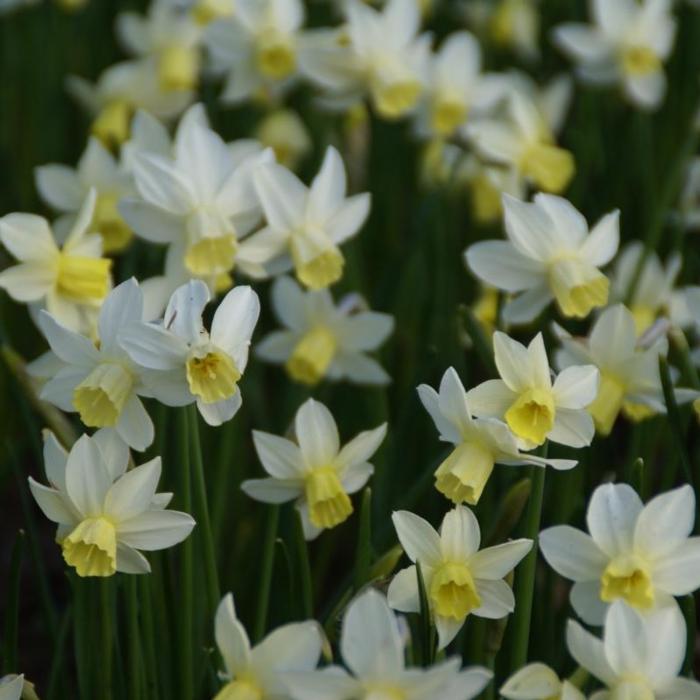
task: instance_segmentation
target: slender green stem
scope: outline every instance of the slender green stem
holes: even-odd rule
[[[189,418],[190,442],[193,470],[192,474],[194,497],[196,504],[196,515],[202,536],[206,585],[209,602],[209,611],[212,612],[218,604],[221,597],[217,569],[216,552],[210,518],[199,432],[197,405],[192,403],[188,408]]]
[[[269,604],[269,600],[275,555],[275,547],[279,518],[279,506],[274,505],[269,509],[262,555],[262,569],[259,581],[258,594],[258,604],[255,621],[254,632],[254,640],[259,641],[264,635],[266,627]]]
[[[19,612],[20,586],[21,567],[24,543],[24,533],[20,530],[16,536],[12,551],[8,580],[8,593],[5,617],[5,628],[3,662],[3,668],[6,673],[18,673],[18,634]]]
[[[354,575],[354,586],[356,591],[360,589],[370,579],[370,570],[372,554],[371,531],[371,508],[372,496],[370,488],[366,488],[363,493],[360,511]]]
[[[693,593],[683,597],[680,602],[682,611],[684,615],[686,622],[687,637],[686,652],[683,668],[684,675],[692,675],[697,623],[696,622],[696,605]]]
[[[156,657],[155,633],[153,613],[151,601],[150,577],[139,577],[140,608],[142,620],[143,640],[143,650],[145,662],[145,695],[151,700],[158,700],[159,695],[156,671],[157,662]]]
[[[139,623],[139,617],[138,582],[136,577],[130,576],[126,581],[127,608],[128,622],[127,627],[128,631],[129,661],[128,685],[129,691],[129,700],[142,700],[142,660],[143,652],[141,642],[141,633]]]
[[[532,549],[520,565],[516,578],[515,594],[516,604],[513,622],[513,641],[511,669],[514,671],[521,668],[527,662],[534,593],[537,558],[537,539],[540,525],[545,479],[545,468],[534,466],[530,468],[532,486],[525,517],[525,536],[533,541]]]
[[[301,517],[300,513],[295,509],[295,532],[296,560],[299,574],[301,607],[302,613],[304,619],[309,619],[313,617],[313,590],[310,564],[309,560],[307,543],[304,535]]]
[[[113,697],[113,636],[112,619],[111,578],[104,578],[99,581],[100,619],[100,683],[100,697],[109,700]]]
[[[416,573],[420,604],[420,623],[421,653],[422,665],[426,667],[433,663],[435,656],[435,650],[434,635],[430,608],[420,563],[416,562]]]
[[[47,700],[53,700],[56,696],[57,685],[61,677],[64,673],[63,666],[65,650],[64,649],[73,616],[73,608],[69,603],[63,614],[59,629],[59,634],[55,652],[52,656],[50,669],[47,686],[46,696]],[[65,698],[65,695],[60,696]]]

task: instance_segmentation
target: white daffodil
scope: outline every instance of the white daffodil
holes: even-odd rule
[[[358,0],[349,0],[345,7],[347,25],[339,32],[327,32],[310,41],[301,57],[301,71],[313,82],[330,94],[349,98],[368,94],[378,114],[385,119],[397,119],[413,111],[417,106],[427,80],[431,40],[429,35],[417,36],[421,23],[420,10],[417,0],[389,0],[381,12]]]
[[[271,332],[256,347],[257,355],[263,360],[284,365],[287,372],[295,380],[305,384],[314,385],[326,377],[332,380],[346,379],[360,384],[383,385],[390,381],[390,377],[376,360],[364,354],[378,348],[393,331],[394,319],[388,314],[363,310],[363,300],[356,295],[348,295],[336,306],[328,290],[303,291],[296,282],[286,276],[276,280],[272,288],[272,305],[274,313],[285,330]]]
[[[91,138],[75,169],[59,164],[50,164],[38,167],[35,171],[37,189],[43,200],[56,210],[68,215],[67,225],[73,225],[75,217],[91,188],[95,189],[97,195],[93,219],[90,225],[90,233],[99,233],[102,238],[104,253],[116,252],[124,249],[131,239],[132,232],[117,210],[118,200],[132,193],[133,188],[130,176],[106,148],[96,138]]]
[[[596,398],[599,382],[599,371],[591,364],[572,366],[563,371],[553,380],[541,332],[526,347],[501,332],[496,332],[493,337],[495,361],[501,379],[486,381],[468,393],[469,403],[475,415],[502,418],[517,438],[522,449],[529,449],[541,445],[547,440],[573,447],[583,447],[590,444],[594,435],[594,423],[586,408]]]
[[[669,56],[673,48],[676,26],[672,11],[672,2],[668,0],[590,0],[590,12],[594,22],[593,26],[577,23],[566,23],[555,28],[553,36],[558,46],[577,63],[577,72],[582,80],[596,84],[620,84],[627,98],[642,109],[654,109],[662,102],[666,89],[666,79],[663,69],[663,63]]]
[[[90,333],[94,325],[94,316],[111,288],[111,260],[102,257],[102,241],[100,236],[88,233],[93,216],[96,196],[94,190],[90,190],[64,243],[59,248],[49,224],[44,218],[31,214],[13,213],[0,218],[0,242],[20,263],[0,272],[0,286],[16,301],[31,304],[32,312],[45,308],[63,324],[72,330]]]
[[[288,673],[310,671],[316,667],[320,656],[323,642],[323,633],[318,623],[311,621],[288,624],[274,630],[255,646],[251,647],[248,635],[236,614],[233,595],[229,593],[220,601],[215,618],[215,639],[226,670],[220,675],[225,684],[216,696],[214,700],[274,700],[288,697],[285,679]]]
[[[259,165],[273,157],[271,151],[237,164],[227,146],[215,132],[203,123],[194,111],[194,116],[186,115],[176,134],[174,160],[155,153],[133,152],[133,171],[138,197],[122,200],[118,210],[136,233],[151,242],[174,244],[184,247],[184,263],[191,274],[198,276],[228,275],[235,265],[239,238],[249,232],[261,218],[258,200],[251,182],[252,174]]]
[[[539,39],[540,19],[538,5],[538,0],[470,0],[465,7],[468,22],[480,33],[484,34],[499,47],[512,50],[525,60],[531,61],[539,56],[540,48]]]
[[[519,91],[513,91],[507,96],[502,114],[487,118],[468,122],[462,131],[480,156],[488,161],[514,168],[530,183],[539,189],[554,193],[560,193],[567,187],[575,172],[574,156],[568,151],[556,145],[555,138],[547,117],[535,100]]]
[[[386,423],[373,430],[360,433],[341,449],[337,425],[330,411],[322,403],[309,399],[297,410],[294,426],[296,442],[264,432],[254,431],[253,438],[258,456],[269,478],[246,480],[242,485],[243,491],[252,498],[266,503],[282,503],[294,500],[301,515],[306,539],[313,539],[324,529],[331,528],[345,521],[353,511],[350,495],[361,489],[373,473],[374,468],[368,461],[376,451],[386,435]]]
[[[596,398],[587,408],[593,418],[597,431],[604,436],[609,434],[621,410],[631,419],[637,421],[646,418],[655,413],[666,413],[658,363],[659,355],[666,355],[668,344],[666,338],[661,338],[648,347],[637,341],[634,317],[626,307],[620,304],[605,310],[595,322],[588,338],[580,339],[565,335],[561,336],[562,348],[556,353],[556,364],[561,371],[583,363],[596,366],[600,373],[600,386]],[[682,401],[691,397],[685,397],[677,389],[677,398]]]
[[[177,544],[188,536],[196,522],[188,514],[165,509],[173,494],[155,494],[161,471],[160,457],[127,471],[129,456],[121,441],[111,438],[109,433],[100,432],[93,439],[84,434],[66,455],[52,436],[46,440],[44,449],[46,474],[50,484],[49,488],[29,477],[30,489],[37,503],[48,519],[58,524],[57,540],[62,549],[64,560],[81,576],[110,576],[117,572],[141,574],[151,571],[148,562],[139,550],[160,550]]]
[[[652,326],[657,317],[666,316],[674,322],[687,322],[685,316],[687,312],[681,291],[673,289],[682,266],[682,257],[677,253],[671,255],[664,266],[655,252],[651,251],[647,255],[629,301],[629,308],[634,319],[637,334],[641,335]],[[617,258],[612,277],[612,298],[621,302],[626,299],[642,255],[644,248],[642,242],[636,241],[627,245]]]
[[[431,416],[440,434],[440,440],[455,444],[455,448],[435,472],[436,488],[456,504],[464,502],[474,505],[478,502],[496,463],[510,465],[535,464],[541,466],[550,465],[560,469],[568,469],[576,466],[576,461],[566,460],[548,460],[532,455],[522,454],[518,448],[518,441],[506,424],[493,418],[472,418],[469,402],[469,398],[454,368],[449,368],[442,377],[439,394],[431,387],[424,385],[418,386],[418,394],[424,406]]]
[[[598,639],[572,619],[567,624],[567,645],[570,653],[577,663],[605,685],[608,690],[595,693],[592,700],[698,700],[700,696],[700,684],[695,680],[679,677],[684,661],[687,637],[685,621],[677,606],[662,608],[648,616],[642,616],[619,600],[612,605],[606,617],[603,639]]]
[[[255,130],[255,136],[262,145],[273,149],[277,162],[291,170],[295,170],[299,163],[311,151],[313,143],[307,127],[296,112],[286,109],[279,109],[264,117],[257,126]]]
[[[23,674],[18,676],[10,677],[10,676],[0,679],[0,700],[21,700],[24,684],[24,678]],[[0,5],[0,13],[3,9],[1,3]]]
[[[226,75],[226,80],[221,99],[225,104],[236,104],[254,97],[272,98],[280,96],[290,85],[297,73],[300,47],[305,16],[304,3],[300,0],[237,0],[233,16],[215,22],[208,26],[204,37],[214,72]]]
[[[578,615],[589,624],[600,625],[609,604],[620,598],[641,612],[646,612],[673,602],[672,597],[686,595],[700,587],[700,537],[691,537],[695,516],[695,494],[689,485],[657,496],[644,505],[634,490],[626,484],[605,484],[595,489],[589,504],[586,519],[590,535],[566,525],[552,527],[540,532],[540,546],[545,559],[559,573],[575,582],[571,592],[571,603]]]
[[[205,26],[218,20],[229,18],[235,14],[237,4],[237,0],[190,0],[185,4],[188,10],[196,22],[201,26]]]
[[[180,114],[192,101],[193,93],[189,90],[171,90],[166,92],[161,89],[156,61],[148,59],[119,62],[106,69],[100,76],[95,86],[83,79],[76,76],[69,76],[67,87],[76,100],[84,107],[93,118],[91,132],[109,147],[116,147],[128,139],[131,118],[137,109],[141,108],[160,118],[173,118]]]
[[[537,194],[533,203],[522,202],[504,194],[505,224],[508,241],[486,241],[473,244],[465,253],[466,261],[473,274],[486,283],[508,292],[522,292],[506,305],[503,315],[506,321],[512,323],[529,323],[554,299],[565,317],[585,318],[595,308],[606,305],[609,293],[609,280],[599,269],[612,259],[619,245],[619,212],[615,211],[603,217],[590,232],[585,218],[565,199],[551,195]]]
[[[137,322],[125,327],[119,337],[119,342],[136,364],[151,370],[144,379],[154,396],[167,405],[182,406],[196,401],[199,411],[209,425],[219,425],[231,419],[241,406],[242,398],[238,384],[246,367],[251,337],[259,316],[260,305],[257,295],[250,287],[236,287],[225,296],[214,314],[210,333],[204,329],[202,314],[210,298],[208,287],[201,281],[191,281],[176,290],[168,303],[162,323],[152,324]]]
[[[541,663],[531,663],[521,669],[511,676],[499,690],[500,695],[508,700],[585,700],[584,694],[570,682],[566,680],[562,681],[552,669]]]
[[[440,649],[445,648],[460,630],[469,614],[490,619],[500,619],[514,610],[515,602],[511,588],[503,579],[532,548],[532,540],[521,539],[480,550],[480,529],[477,519],[468,508],[459,505],[445,515],[439,533],[425,520],[407,511],[394,511],[392,518],[400,543],[410,560],[420,565],[429,604],[438,633]],[[389,605],[396,610],[415,613],[421,611],[416,565],[399,572],[391,582],[388,593]]]
[[[143,16],[133,12],[124,12],[117,15],[116,26],[116,34],[129,54],[143,58],[151,57],[156,65],[159,87],[164,92],[196,89],[198,84],[201,59],[199,46],[202,29],[191,15],[174,5],[168,0],[154,0],[151,4],[147,15]]]
[[[39,325],[52,350],[66,365],[42,387],[40,397],[67,412],[78,412],[84,425],[89,427],[114,429],[130,447],[142,451],[152,443],[154,435],[153,424],[139,397],[151,395],[144,382],[144,370],[133,362],[119,343],[119,334],[131,323],[144,320],[143,294],[135,279],[131,279],[117,286],[108,296],[100,309],[97,326],[97,337],[95,341],[68,328],[47,312],[41,312]]]
[[[340,646],[343,660],[351,673],[338,666],[327,667],[322,670],[287,673],[284,678],[288,691],[294,700],[425,700],[469,700],[477,696],[490,681],[492,673],[485,668],[474,667],[460,671],[460,659],[452,658],[427,668],[406,668],[404,656],[405,636],[402,632],[399,620],[390,608],[383,594],[370,588],[350,602],[343,619]]]
[[[310,289],[322,289],[341,279],[345,262],[338,246],[357,233],[368,216],[371,196],[366,193],[346,198],[346,176],[342,158],[335,148],[328,147],[322,167],[310,187],[306,187],[290,170],[276,163],[269,163],[256,169],[253,175],[256,190],[262,206],[267,226],[247,239],[241,247],[240,255],[246,262],[264,267],[267,274],[278,274],[294,267],[298,279]]]

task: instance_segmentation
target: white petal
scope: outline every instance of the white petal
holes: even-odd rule
[[[686,653],[687,636],[685,619],[677,603],[671,599],[668,604],[663,604],[644,617],[645,632],[649,653],[645,659],[643,669],[655,688],[661,688],[682,672],[682,668]]]
[[[636,342],[636,332],[633,316],[624,305],[618,304],[603,311],[593,327],[590,337],[590,346],[591,352],[598,362],[611,363],[618,363],[634,354]]]
[[[392,608],[401,612],[418,613],[420,610],[420,600],[417,579],[417,571],[416,566],[411,566],[398,572],[392,579],[388,589],[388,600],[389,604]]]
[[[49,164],[35,168],[35,178],[37,189],[42,199],[55,209],[68,212],[75,211],[79,208],[85,194],[85,189],[78,178],[74,169],[61,164]]]
[[[179,215],[188,213],[195,201],[194,194],[190,186],[181,173],[166,159],[155,154],[143,153],[137,153],[134,158],[133,165],[133,172],[137,188],[142,197],[148,202],[157,206],[166,211]]]
[[[539,536],[540,547],[543,555],[549,565],[559,574],[573,581],[591,581],[600,577],[609,560],[589,535],[568,525],[562,525],[548,528],[542,531]]]
[[[95,432],[92,437],[93,442],[97,445],[112,480],[113,482],[126,472],[129,460],[129,450],[126,444],[113,429],[107,428],[102,428]]]
[[[495,361],[499,374],[509,389],[515,392],[519,392],[531,385],[532,379],[529,375],[528,371],[531,366],[530,358],[526,347],[512,339],[502,332],[496,331],[493,336]]]
[[[477,587],[478,593],[481,599],[481,606],[472,612],[475,616],[491,619],[501,619],[514,610],[515,606],[515,600],[513,592],[510,586],[504,580],[485,580],[477,579],[475,582]]]
[[[351,677],[342,669],[336,666],[330,666],[314,672],[289,672],[284,674],[283,681],[293,697],[308,700],[346,700],[351,697],[355,697],[358,692],[362,692],[361,683]]]
[[[339,452],[340,442],[336,423],[332,415],[325,405],[312,399],[308,399],[298,410],[295,419],[295,434],[306,466],[310,468],[324,467],[333,463]]]
[[[120,200],[118,208],[119,213],[133,231],[146,240],[155,243],[174,243],[184,238],[185,232],[185,227],[183,218],[162,209],[145,201],[129,198]]]
[[[66,468],[66,481],[67,493],[79,511],[84,515],[101,514],[104,500],[112,481],[101,454],[95,442],[86,435],[82,435],[73,446],[68,456]]]
[[[271,299],[274,312],[280,323],[293,330],[304,331],[307,323],[305,313],[305,295],[300,286],[292,279],[288,277],[280,277],[273,283]]]
[[[521,669],[509,678],[499,691],[501,695],[509,700],[541,700],[552,697],[557,697],[561,689],[561,681],[555,672],[543,663],[531,663]]]
[[[52,488],[47,487],[37,482],[31,477],[28,479],[31,492],[37,504],[47,518],[55,523],[70,524],[74,523],[76,519],[76,515],[70,503],[66,501],[60,492]]]
[[[424,566],[435,566],[442,559],[440,538],[438,534],[426,520],[408,511],[395,511],[391,516],[400,542],[407,556],[414,562],[418,561]]]
[[[579,623],[569,619],[566,631],[566,639],[569,652],[576,662],[598,679],[607,685],[613,685],[615,678],[615,674],[607,661],[603,642],[581,627]]]
[[[504,578],[528,553],[532,547],[532,541],[527,539],[520,539],[484,549],[475,553],[468,562],[475,578],[490,580],[496,580]]]
[[[382,386],[390,383],[391,378],[379,363],[375,359],[361,353],[355,352],[341,351],[334,360],[331,366],[331,370],[337,370],[340,377],[346,377],[351,381],[360,384]]]
[[[607,603],[603,602],[600,597],[601,586],[600,579],[595,581],[577,582],[572,586],[570,594],[570,601],[573,608],[576,613],[586,624],[594,626],[602,626],[604,622],[607,611],[609,607]]]
[[[119,435],[130,447],[139,451],[143,451],[152,444],[154,436],[154,429],[153,422],[142,403],[136,394],[132,394],[127,400],[123,408],[117,424],[115,428]]]
[[[439,394],[431,387],[424,384],[416,388],[420,399],[423,405],[430,415],[442,438],[451,442],[458,443],[461,439],[460,432],[442,413],[439,406]]]
[[[359,312],[344,319],[338,333],[339,341],[342,346],[348,350],[359,352],[373,351],[383,344],[394,329],[394,319],[391,315],[377,312]]]
[[[569,249],[575,249],[579,248],[588,235],[588,225],[585,218],[566,198],[548,194],[540,193],[534,196],[535,204],[545,211],[554,225],[554,234],[559,243]]]
[[[604,635],[604,647],[607,660],[618,676],[644,672],[649,656],[645,626],[641,616],[634,610],[622,601],[616,601],[611,605],[606,617]]]
[[[39,261],[23,263],[7,268],[0,273],[0,288],[4,289],[14,300],[23,303],[40,301],[50,294],[55,281],[55,270],[50,264]]]
[[[127,325],[119,333],[119,343],[135,363],[146,368],[156,370],[170,370],[184,367],[186,357],[188,350],[187,344],[183,339],[159,325],[138,322]]]
[[[87,368],[93,367],[99,361],[99,353],[94,344],[87,338],[68,329],[46,312],[42,311],[39,316],[39,325],[53,351],[60,359],[69,364]]]
[[[592,418],[589,413],[584,410],[560,408],[556,410],[554,425],[547,437],[552,441],[572,447],[580,448],[590,445],[595,434],[595,430]]]
[[[600,376],[598,368],[592,365],[567,367],[557,376],[553,388],[557,407],[561,406],[566,409],[583,409],[594,401],[598,392]]]
[[[244,481],[241,485],[241,489],[250,497],[256,500],[267,503],[285,503],[298,497],[303,491],[300,481],[298,479],[292,480],[283,480],[275,478],[265,478],[261,479],[253,479]]]
[[[150,551],[168,548],[184,540],[190,533],[195,524],[194,519],[188,514],[176,511],[166,510],[151,510],[118,524],[118,536],[121,541],[135,548]]]
[[[563,248],[555,227],[555,223],[546,211],[537,204],[523,202],[505,193],[503,197],[504,221],[508,238],[521,253],[534,260],[547,261],[557,252]]]
[[[250,643],[245,629],[236,616],[233,594],[227,593],[218,605],[215,617],[215,637],[218,648],[222,656],[227,672],[232,675],[237,675],[243,672],[248,668],[250,661]]]
[[[42,217],[31,214],[10,214],[0,218],[0,241],[15,258],[21,261],[35,261],[51,259],[58,251],[48,222]]]
[[[612,260],[619,248],[619,209],[602,217],[592,230],[579,250],[579,254],[590,264],[596,267],[602,267]]]
[[[548,284],[541,284],[541,285],[527,290],[513,298],[506,301],[502,311],[503,319],[507,324],[516,325],[528,324],[535,320],[539,315],[553,299],[551,291]]]
[[[135,517],[149,508],[151,502],[155,494],[161,471],[161,461],[159,456],[152,460],[127,472],[113,484],[107,493],[105,500],[105,511],[117,522]]]
[[[210,298],[209,289],[205,283],[200,280],[192,280],[177,288],[169,300],[164,317],[164,327],[191,344],[195,344],[199,341],[202,330],[202,314]]]
[[[668,553],[654,561],[653,582],[658,588],[674,596],[686,595],[700,588],[700,537],[691,537]]]
[[[333,214],[342,202],[345,194],[346,186],[345,170],[341,156],[335,148],[328,146],[323,163],[319,172],[312,182],[308,198],[307,215],[311,221],[326,222]]]
[[[508,292],[517,292],[541,286],[544,273],[544,267],[541,262],[528,257],[517,250],[510,242],[500,241],[486,241],[477,243],[469,247],[465,254],[468,267],[479,279],[486,283]]]
[[[632,551],[634,530],[637,519],[643,507],[640,498],[632,488],[625,484],[605,484],[596,488],[590,500],[587,513],[587,521],[588,529],[597,546],[607,555],[612,558],[622,553],[626,553]]]
[[[146,574],[150,573],[151,569],[150,565],[144,556],[136,550],[122,542],[118,542],[117,547],[116,570],[122,573],[131,574]]]
[[[233,289],[226,295],[217,309],[212,322],[211,333],[212,342],[230,354],[233,358],[239,371],[243,371],[247,362],[248,348],[252,334],[260,314],[260,303],[257,294],[248,286],[241,286]]]
[[[236,389],[235,393],[227,399],[212,403],[206,403],[199,399],[197,401],[197,408],[202,417],[209,426],[219,426],[233,418],[242,405],[242,396],[240,390]]]
[[[466,393],[463,385],[455,369],[451,367],[446,370],[443,376],[440,384],[439,395],[439,407],[441,414],[445,416],[451,423],[459,428],[460,432],[471,425],[471,416]]]
[[[501,380],[488,380],[467,392],[467,401],[473,413],[478,416],[483,416],[502,417],[510,406],[517,399],[515,393]]]
[[[464,624],[464,620],[458,621],[453,619],[440,616],[436,616],[434,621],[438,634],[438,650],[444,649],[456,636]]]
[[[344,201],[333,215],[326,223],[325,227],[331,240],[338,246],[356,234],[364,224],[369,214],[371,201],[371,197],[369,193],[361,193],[348,198]]]
[[[321,653],[323,634],[319,624],[315,620],[284,625],[274,630],[252,650],[252,665],[264,680],[265,692],[277,698],[284,692],[283,674],[288,671],[311,671],[316,667]]]
[[[478,522],[473,512],[465,506],[458,505],[445,515],[440,528],[440,545],[443,558],[448,561],[465,561],[474,555],[479,547],[481,534]]]
[[[43,444],[43,451],[44,469],[49,483],[58,490],[65,491],[65,473],[68,453],[58,441],[53,432],[47,429],[42,430]]]
[[[386,423],[373,430],[364,431],[360,433],[342,447],[335,461],[337,467],[341,473],[355,465],[367,462],[377,450],[385,438],[387,430],[387,425]]]
[[[267,473],[278,479],[287,479],[298,478],[302,472],[303,466],[299,447],[290,440],[264,432],[253,430],[253,440],[258,457]]]
[[[143,295],[135,278],[133,277],[114,288],[106,298],[101,307],[98,322],[99,335],[102,351],[111,354],[118,350],[118,334],[120,330],[130,323],[143,320]]]
[[[293,230],[303,222],[304,213],[307,197],[307,189],[295,175],[281,165],[275,163],[265,165],[257,169],[253,176],[256,189],[264,210],[267,221],[274,228],[285,231]]]

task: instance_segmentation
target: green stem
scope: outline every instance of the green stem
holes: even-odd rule
[[[258,599],[254,630],[254,640],[259,641],[264,635],[266,627],[272,577],[274,565],[275,545],[279,519],[279,506],[273,505],[269,510],[262,555],[262,569],[259,582]]]
[[[187,409],[189,414],[190,444],[192,457],[194,496],[196,503],[196,516],[202,534],[206,584],[209,601],[209,612],[213,612],[221,599],[217,570],[216,553],[209,511],[199,432],[197,405],[192,403]]]
[[[545,467],[532,466],[531,471],[531,493],[527,508],[525,519],[525,536],[533,541],[532,549],[520,565],[516,578],[515,594],[516,604],[513,622],[513,643],[511,668],[514,672],[526,664],[528,652],[535,583],[535,578],[537,559],[537,541],[540,524],[544,490],[545,476]]]
[[[156,669],[157,665],[154,618],[151,597],[151,590],[152,576],[139,578],[141,611],[142,615],[143,643],[144,656],[146,661],[145,668],[146,696],[151,700],[158,700],[159,695]]]
[[[12,551],[8,580],[8,594],[6,610],[3,666],[6,673],[18,673],[18,630],[21,568],[24,542],[24,533],[20,530],[16,536]]]
[[[46,699],[51,700],[56,697],[57,686],[59,679],[64,673],[63,669],[64,649],[73,616],[73,608],[69,605],[64,611],[59,628],[59,633],[55,652],[52,656],[51,665],[47,686]],[[65,698],[65,695],[60,696]]]
[[[100,645],[100,684],[101,688],[100,697],[106,700],[111,700],[113,693],[112,683],[113,653],[112,607],[111,600],[111,581],[109,577],[99,580],[100,614],[100,632],[101,636]]]
[[[420,563],[416,562],[416,573],[420,604],[420,617],[421,655],[422,664],[425,668],[433,664],[435,652],[434,634],[432,624],[431,613]]]
[[[368,581],[370,577],[370,570],[372,553],[371,534],[371,508],[372,496],[370,488],[366,488],[363,493],[359,519],[358,535],[354,573],[354,586],[356,591],[360,590]]]
[[[139,621],[139,605],[137,589],[138,582],[135,576],[129,576],[126,582],[127,606],[128,621],[129,669],[128,687],[129,691],[129,700],[141,700],[142,680],[142,651]]]
[[[300,513],[295,508],[295,529],[296,559],[299,573],[302,615],[304,619],[311,619],[313,616],[313,592],[311,570],[308,553],[308,547],[304,535],[301,517]]]

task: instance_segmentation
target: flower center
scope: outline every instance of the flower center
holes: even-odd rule
[[[61,252],[58,257],[58,265],[56,287],[59,294],[75,302],[84,302],[99,301],[107,295],[109,287],[110,272],[112,261],[108,259],[76,256]]]
[[[406,691],[400,688],[393,686],[375,685],[373,684],[366,688],[365,694],[362,696],[362,700],[405,700],[407,696]]]
[[[477,442],[464,442],[456,447],[445,461],[440,465],[435,474],[437,489],[456,504],[464,502],[474,505],[477,503],[494,468],[494,458],[492,452]]]
[[[157,68],[159,85],[163,91],[191,90],[197,87],[200,62],[200,55],[196,48],[179,45],[171,45],[162,50],[159,55]]]
[[[377,111],[384,119],[398,119],[411,110],[416,104],[423,90],[420,82],[411,77],[395,81],[387,82],[378,79],[372,80],[372,91]]]
[[[241,374],[231,357],[225,353],[214,349],[204,354],[192,354],[186,364],[186,375],[191,393],[199,398],[205,403],[213,403],[230,398],[236,392],[237,382],[241,379]]]
[[[542,444],[553,427],[556,410],[551,390],[540,388],[531,388],[521,394],[506,412],[505,417],[507,423],[515,435],[532,443],[536,446]]]
[[[487,332],[488,337],[492,335],[495,328],[498,314],[499,296],[497,289],[490,287],[486,287],[473,307],[473,312],[474,316],[484,328]]]
[[[80,416],[81,420],[86,426],[99,428],[115,426],[118,421],[125,403],[133,388],[134,378],[131,372],[121,364],[108,362],[104,362],[97,365],[87,377],[77,385],[73,393],[73,404]]]
[[[650,686],[648,680],[644,678],[628,677],[623,679],[612,688],[609,696],[609,700],[653,700],[657,697],[654,691]]]
[[[469,182],[471,200],[474,212],[474,216],[479,223],[488,223],[493,221],[499,217],[502,211],[501,193],[491,180],[486,174],[479,174]]]
[[[337,341],[333,333],[326,326],[318,326],[304,335],[295,347],[285,366],[290,376],[297,381],[305,384],[314,385],[322,379],[331,363],[337,348]]]
[[[266,77],[275,80],[281,80],[292,74],[296,68],[297,59],[294,45],[290,37],[274,30],[269,30],[261,34],[257,39],[256,54],[256,60],[259,71]]]
[[[293,234],[290,241],[291,253],[297,276],[302,283],[309,288],[315,290],[324,288],[339,280],[342,275],[344,264],[344,259],[338,248],[330,240],[324,231],[320,227],[310,226]]]
[[[575,173],[575,163],[573,155],[568,151],[548,143],[535,142],[528,145],[520,156],[519,167],[524,176],[529,178],[544,191],[558,193],[564,190]]]
[[[623,384],[617,377],[603,370],[600,374],[600,381],[599,390],[595,400],[587,408],[593,419],[598,433],[605,436],[609,434],[622,407],[625,389]]]
[[[552,291],[563,314],[568,317],[585,318],[593,308],[601,307],[607,304],[609,292],[609,280],[596,268],[577,259],[568,257],[561,257],[553,261],[550,266],[549,277]]]
[[[318,528],[331,528],[345,521],[354,510],[350,499],[343,487],[336,471],[330,467],[322,467],[311,471],[306,477],[305,488],[305,493],[308,504],[311,523]]]
[[[185,254],[184,260],[186,268],[193,274],[199,276],[217,275],[228,272],[233,268],[238,245],[235,231],[231,223],[215,211],[200,208],[192,212],[187,219],[186,224],[188,244]]]
[[[489,21],[489,28],[491,36],[494,42],[502,46],[506,46],[512,44],[516,37],[516,30],[519,24],[523,22],[522,12],[529,9],[527,4],[520,0],[503,0],[498,6]]]
[[[116,148],[128,139],[130,131],[130,123],[134,108],[125,100],[116,98],[105,105],[94,120],[91,129],[93,134],[106,146],[110,148]]]
[[[468,567],[464,563],[447,562],[436,571],[431,580],[429,593],[436,614],[459,621],[463,620],[471,612],[481,606],[481,600]]]
[[[123,250],[132,238],[132,231],[119,214],[118,207],[119,195],[104,192],[97,197],[93,221],[93,229],[101,235],[103,242],[103,249],[105,253],[117,252]]]
[[[75,528],[62,542],[63,557],[67,564],[75,568],[79,576],[112,576],[116,571],[116,556],[117,542],[115,526],[105,517],[95,517],[83,520]]]
[[[206,25],[220,18],[231,16],[233,13],[233,5],[231,0],[198,0],[191,9],[192,16],[197,23],[201,25]]]
[[[448,136],[467,119],[468,107],[464,102],[456,98],[447,96],[437,100],[434,104],[431,119],[432,127],[435,132],[442,136]]]
[[[632,46],[623,50],[621,57],[622,68],[624,73],[629,76],[646,76],[658,72],[661,68],[661,60],[650,48],[641,46]]]
[[[214,700],[262,700],[263,694],[261,689],[255,681],[244,679],[239,679],[230,682],[225,685],[215,697]]]
[[[642,609],[649,609],[654,605],[655,597],[654,589],[646,561],[635,555],[625,555],[610,562],[602,574],[600,596],[603,601],[610,603],[617,599],[621,598],[634,607]]]

